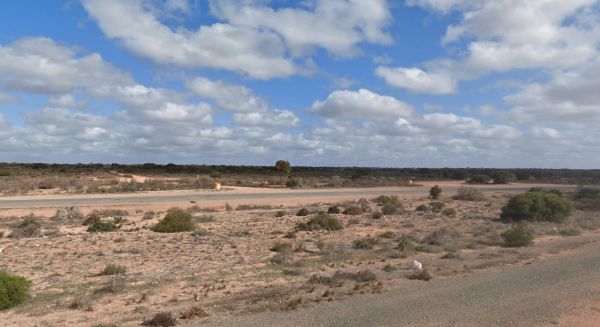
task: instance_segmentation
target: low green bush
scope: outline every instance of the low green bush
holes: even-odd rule
[[[457,192],[457,194],[452,198],[456,200],[469,201],[483,201],[486,199],[484,195],[481,190],[477,189],[478,188],[461,187]]]
[[[168,233],[173,233],[191,231],[195,230],[197,226],[195,221],[193,219],[192,215],[188,212],[179,208],[173,208],[168,211],[165,217],[156,224],[150,228],[153,232]]]
[[[20,276],[12,275],[0,269],[0,310],[11,308],[19,305],[23,303],[29,296],[30,286],[30,282],[25,278]]]
[[[456,215],[456,209],[452,208],[446,208],[442,210],[442,214],[446,216],[452,216]]]
[[[510,247],[522,247],[532,245],[534,237],[531,231],[523,224],[516,224],[501,234],[504,241],[505,246]]]
[[[438,185],[434,185],[430,190],[430,195],[432,199],[438,199],[442,192],[442,190]]]
[[[341,212],[339,208],[340,207],[335,206],[331,206],[330,208],[329,206],[327,213],[332,214],[339,214]]]
[[[361,207],[355,206],[350,206],[343,211],[343,214],[348,215],[361,215],[363,214],[363,210]]]
[[[381,206],[383,206],[387,204],[398,205],[400,205],[401,204],[399,199],[398,196],[393,195],[391,196],[382,195],[372,200],[374,202]]]
[[[581,188],[575,193],[574,200],[575,198],[577,208],[583,210],[587,210],[596,211],[600,210],[600,189],[585,187],[586,188]]]
[[[506,221],[544,221],[556,223],[562,223],[571,213],[573,208],[569,200],[550,192],[537,191],[520,194],[511,198],[507,204],[502,209],[501,218]]]
[[[299,216],[308,216],[309,214],[309,213],[308,209],[305,208],[301,208],[297,213],[296,215]]]
[[[360,239],[353,241],[353,248],[356,249],[372,249],[378,242],[378,240],[373,238],[363,238],[365,239]]]
[[[112,232],[117,230],[121,227],[113,222],[104,222],[99,220],[95,222],[92,225],[87,228],[87,231],[92,233],[99,232]]]
[[[331,216],[326,213],[322,212],[312,218],[306,223],[301,223],[297,225],[297,230],[310,230],[308,231],[323,229],[332,231],[344,229],[341,223],[337,218]]]

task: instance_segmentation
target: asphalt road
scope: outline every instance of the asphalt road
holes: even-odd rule
[[[117,205],[189,201],[231,201],[281,199],[291,200],[313,198],[317,201],[335,197],[373,197],[381,194],[407,196],[419,194],[428,195],[429,187],[397,187],[399,188],[382,190],[377,188],[367,189],[343,189],[299,190],[284,190],[273,192],[255,193],[230,191],[216,192],[209,192],[160,194],[144,193],[100,195],[85,195],[59,196],[49,198],[34,196],[16,198],[12,197],[0,197],[0,208],[52,207],[59,207],[72,205],[87,206],[112,204]],[[487,186],[481,190],[486,193],[494,193],[501,192],[512,193],[521,192],[529,189],[530,185],[524,186],[515,184],[510,185]],[[455,193],[458,187],[444,187],[444,195]],[[569,186],[557,186],[556,188],[573,189]]]
[[[571,313],[586,304],[594,303],[596,307],[600,306],[600,241],[586,245],[580,254],[549,259],[529,265],[516,267],[505,267],[498,271],[476,273],[465,277],[457,276],[444,279],[434,279],[428,282],[414,281],[407,286],[391,290],[378,295],[356,296],[340,302],[326,303],[295,311],[267,313],[211,322],[213,326],[434,326],[529,326],[554,325],[560,316]]]

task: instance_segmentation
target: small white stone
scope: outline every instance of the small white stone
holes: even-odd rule
[[[421,270],[422,268],[422,263],[418,262],[420,261],[413,260],[410,264],[411,265],[409,265],[411,269],[417,270]]]

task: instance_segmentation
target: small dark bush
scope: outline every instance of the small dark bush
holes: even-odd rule
[[[184,210],[178,208],[174,208],[169,210],[167,214],[163,219],[153,226],[152,225],[151,230],[155,232],[166,233],[175,233],[179,232],[192,231],[196,229],[196,223],[193,219],[191,214]]]
[[[596,211],[600,210],[600,189],[590,188],[580,188],[576,193],[574,197],[576,201],[576,205],[579,209],[584,210]]]
[[[278,252],[282,251],[284,249],[292,249],[292,247],[293,247],[291,243],[283,242],[276,242],[270,249],[271,251]]]
[[[275,216],[278,217],[284,217],[286,214],[286,212],[284,211],[277,211]]]
[[[333,217],[328,214],[322,212],[312,218],[306,223],[302,223],[297,225],[298,230],[311,230],[309,231],[323,229],[332,231],[344,229],[341,223],[337,218]]]
[[[422,212],[429,211],[430,209],[428,205],[426,204],[420,204],[422,205],[417,206],[415,210],[416,211]]]
[[[432,199],[438,199],[442,192],[442,190],[438,185],[434,185],[430,190],[430,195]]]
[[[331,206],[330,208],[329,206],[327,213],[330,214],[338,214],[340,213],[340,209],[336,206]]]
[[[383,213],[379,211],[375,211],[377,212],[373,212],[371,216],[372,219],[381,219],[383,217]]]
[[[286,183],[286,187],[291,188],[299,187],[301,184],[299,180],[297,179],[289,179]]]
[[[109,264],[97,275],[101,276],[120,275],[122,275],[126,273],[126,267],[119,265],[113,264]]]
[[[343,214],[348,215],[362,215],[363,213],[363,209],[360,207],[356,206],[352,206],[347,208],[343,211]]]
[[[84,220],[82,224],[85,226],[89,226],[93,225],[98,222],[102,221],[101,220],[100,216],[95,212],[91,212],[93,213],[88,214]]]
[[[397,204],[384,204],[382,208],[382,213],[385,215],[391,215],[396,214],[401,205]]]
[[[30,286],[30,282],[23,277],[12,275],[0,269],[0,310],[2,310],[17,306],[21,304],[28,298],[29,294]]]
[[[390,239],[394,237],[395,235],[395,233],[391,231],[387,231],[382,233],[379,235],[379,237],[384,238]]]
[[[112,232],[120,228],[121,227],[117,225],[113,222],[104,222],[99,220],[87,228],[87,231],[92,233],[99,232]]]
[[[160,312],[162,313],[157,313],[153,318],[143,321],[141,325],[143,326],[147,326],[166,327],[176,326],[176,318],[169,312]]]
[[[157,214],[153,211],[148,211],[144,213],[142,220],[149,220],[153,219],[156,215]]]
[[[457,192],[457,194],[452,198],[456,200],[469,201],[484,201],[485,197],[481,190],[475,188],[461,187]]]
[[[296,215],[299,216],[308,216],[309,214],[309,213],[308,209],[305,208],[301,208],[297,213]]]
[[[23,221],[13,228],[11,234],[8,236],[11,238],[20,238],[35,237],[41,235],[41,225],[37,219],[32,215],[24,217]]]
[[[396,267],[390,264],[386,264],[383,268],[383,271],[387,272],[391,272],[396,271]]]
[[[399,249],[402,251],[412,251],[416,249],[416,245],[412,242],[406,238],[402,238],[399,243],[398,248]]]
[[[515,224],[510,228],[501,234],[501,235],[504,240],[505,246],[510,247],[520,247],[532,245],[534,237],[532,233],[525,225],[521,224]]]
[[[512,197],[509,201],[502,209],[501,218],[506,221],[520,221],[524,220],[531,221],[545,221],[559,223],[563,222],[571,213],[573,209],[570,201],[565,198],[549,192],[528,192]]]
[[[486,175],[473,175],[468,181],[467,183],[472,184],[488,184],[490,181],[490,177]]]
[[[378,242],[378,240],[373,238],[363,238],[365,239],[360,239],[353,241],[353,248],[356,249],[372,249]]]
[[[373,198],[373,202],[377,203],[378,205],[383,206],[387,204],[399,205],[401,204],[399,199],[398,196],[390,196],[382,195],[378,197],[374,199]]]
[[[430,205],[431,210],[435,212],[440,212],[445,206],[445,204],[441,202],[431,202]]]
[[[453,208],[446,208],[442,210],[442,214],[446,216],[452,216],[456,215],[456,210]]]
[[[406,277],[409,279],[416,280],[430,281],[433,278],[431,274],[425,269],[422,269]]]

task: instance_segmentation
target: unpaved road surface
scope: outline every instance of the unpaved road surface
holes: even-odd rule
[[[414,281],[405,287],[389,290],[382,294],[353,297],[343,301],[323,304],[296,311],[258,314],[244,317],[216,319],[211,322],[214,326],[424,326],[600,326],[600,239],[579,249],[546,260],[541,259],[529,265],[503,268],[499,271],[491,271],[461,276],[434,279],[428,282]]]
[[[204,190],[198,191],[166,191],[123,194],[58,195],[36,196],[0,197],[0,208],[60,207],[74,205],[80,206],[129,205],[172,202],[173,203],[194,201],[200,204],[221,204],[226,202],[263,203],[282,201],[294,201],[306,203],[310,202],[335,201],[343,199],[353,199],[374,197],[382,194],[412,197],[413,196],[428,196],[429,188],[435,183],[427,182],[423,186],[407,187],[399,187],[328,189],[302,189],[298,190],[280,189],[236,188],[232,190],[216,192]],[[511,184],[513,185],[476,186],[486,193],[516,193],[525,191],[533,186],[541,186],[537,184]],[[443,195],[449,195],[455,193],[462,185],[458,182],[441,182],[443,189]],[[563,190],[573,190],[575,186],[563,185],[552,185],[551,187]]]

